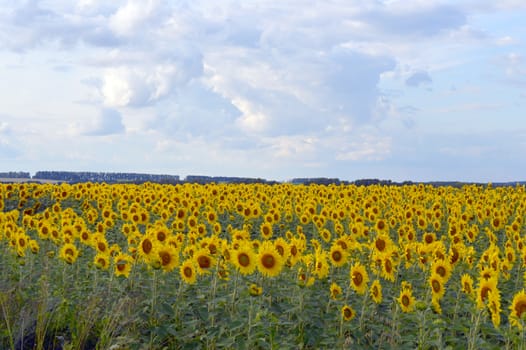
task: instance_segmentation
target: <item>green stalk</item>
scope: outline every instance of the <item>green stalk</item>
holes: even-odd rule
[[[7,309],[6,309],[4,300],[6,297],[6,295],[2,293],[0,296],[0,302],[2,309],[3,315],[5,322],[9,339],[10,349],[13,350],[15,349],[15,346],[13,338],[13,334],[10,326]]]
[[[478,311],[476,315],[472,316],[472,321],[473,327],[471,327],[469,335],[468,344],[468,350],[475,350],[476,348],[476,337],[478,333],[479,328],[482,315],[484,311],[483,309]]]

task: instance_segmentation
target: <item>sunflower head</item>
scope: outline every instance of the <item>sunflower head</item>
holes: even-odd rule
[[[375,303],[380,304],[382,301],[383,296],[382,295],[382,288],[380,283],[379,280],[374,280],[370,288],[370,294],[372,299]]]
[[[341,316],[344,321],[351,321],[356,315],[356,314],[355,310],[351,307],[347,305],[344,305],[341,310]]]
[[[353,289],[359,294],[364,294],[367,288],[367,283],[368,285],[369,279],[368,274],[366,268],[362,264],[358,262],[351,268],[350,273],[350,283]]]
[[[339,299],[342,295],[342,290],[340,286],[337,283],[333,282],[330,287],[330,295],[331,299],[335,300]]]
[[[191,259],[186,259],[181,265],[179,269],[180,274],[181,278],[185,283],[189,284],[193,284],[195,283],[197,279],[196,275],[197,275],[196,267],[194,261]]]
[[[402,283],[402,288],[399,296],[397,300],[403,312],[409,313],[408,312],[413,312],[415,305],[415,299],[412,293],[412,287],[410,283],[403,281],[406,283]]]
[[[526,323],[526,293],[523,289],[514,295],[512,303],[510,306],[510,323],[517,328],[522,329]]]
[[[257,258],[257,267],[260,272],[265,276],[270,277],[274,277],[279,275],[284,265],[284,261],[281,255],[279,254],[274,245],[271,241],[264,241],[260,246]]]

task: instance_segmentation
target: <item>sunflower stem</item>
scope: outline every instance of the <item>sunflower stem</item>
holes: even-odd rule
[[[482,315],[482,314],[484,310],[483,309],[479,310],[478,309],[476,316],[474,315],[472,318],[472,323],[473,325],[470,330],[468,342],[468,350],[475,350],[476,348],[476,339],[478,332]]]
[[[367,302],[367,298],[369,294],[369,290],[367,288],[366,291],[364,294],[362,301],[362,305],[361,312],[359,320],[359,326],[361,331],[364,332],[365,324],[364,318],[365,316],[365,310]]]
[[[7,330],[8,337],[9,339],[10,349],[13,350],[15,349],[15,346],[13,338],[13,334],[10,326],[9,319],[4,300],[4,298],[7,299],[6,295],[2,293],[1,295],[0,293],[0,302],[2,309],[2,311],[6,326]]]
[[[150,336],[149,347],[152,348],[154,343],[154,333],[152,328],[156,326],[155,314],[155,310],[157,295],[157,270],[153,270],[152,282],[151,291],[152,295],[151,299],[150,318]]]
[[[231,312],[232,317],[234,316],[236,300],[238,284],[239,273],[236,268],[234,275],[234,288],[232,293]]]

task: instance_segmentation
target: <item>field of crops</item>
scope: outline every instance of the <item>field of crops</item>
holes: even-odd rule
[[[84,183],[76,184],[0,184],[0,349],[361,349],[373,348],[468,349],[525,348],[526,297],[525,287],[526,243],[525,235],[526,195],[524,186],[497,188],[491,186],[437,187],[419,185],[401,186],[234,185],[224,184],[200,185],[115,185]]]

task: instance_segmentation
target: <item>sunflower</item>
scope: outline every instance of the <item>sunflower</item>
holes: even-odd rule
[[[452,271],[452,267],[450,263],[448,261],[440,259],[436,259],[438,260],[434,260],[431,266],[431,275],[435,274],[439,276],[441,276],[440,277],[444,283],[448,281],[451,276]]]
[[[325,228],[319,232],[319,234],[324,242],[328,243],[331,239],[331,233],[329,229]]]
[[[201,248],[194,252],[193,257],[195,264],[196,264],[198,273],[201,274],[209,273],[210,271],[209,270],[215,266],[216,262],[216,261],[215,257],[211,255],[208,249],[209,248]]]
[[[372,299],[376,304],[380,304],[382,301],[383,296],[382,295],[382,288],[380,283],[378,279],[375,279],[371,285],[370,290],[370,294]]]
[[[329,265],[327,257],[327,252],[324,250],[320,250],[316,252],[315,257],[314,273],[317,275],[319,279],[323,279],[327,277],[329,273]]]
[[[107,270],[109,268],[110,262],[110,256],[107,254],[99,253],[94,256],[93,262],[96,268],[103,270]]]
[[[241,274],[245,275],[249,275],[253,273],[257,266],[255,253],[249,243],[244,243],[239,246],[238,249],[234,250],[231,254],[232,256],[231,261],[235,267],[239,270]]]
[[[51,232],[51,223],[49,223],[46,219],[39,227],[38,231],[38,235],[40,238],[45,240],[50,238],[49,237]],[[0,202],[2,202],[1,199]]]
[[[249,287],[249,294],[252,296],[259,296],[261,295],[263,291],[262,287],[261,287],[256,284],[252,283]]]
[[[133,259],[130,255],[120,252],[113,258],[114,260],[115,269],[114,272],[116,276],[125,276],[127,279],[131,271],[133,260]]]
[[[40,247],[37,241],[32,239],[30,239],[28,244],[30,249],[33,254],[37,254],[39,252],[40,248]]]
[[[510,306],[510,314],[509,318],[511,325],[521,329],[524,327],[524,319],[526,315],[526,293],[524,289],[515,294],[513,298],[512,304]]]
[[[380,219],[377,220],[375,224],[375,229],[377,233],[382,234],[387,234],[389,230],[389,228],[388,224],[385,220],[380,218]]]
[[[299,285],[303,287],[309,287],[314,284],[315,280],[316,279],[312,276],[311,276],[301,268],[298,271],[297,280]]]
[[[79,252],[77,248],[74,244],[70,243],[67,243],[63,245],[62,246],[59,253],[59,257],[69,264],[73,264],[76,260],[78,258]]]
[[[477,308],[483,309],[487,302],[488,302],[488,298],[490,293],[498,293],[497,284],[497,277],[493,277],[488,279],[480,278],[479,281],[479,285],[476,291]]]
[[[167,272],[171,271],[178,265],[179,261],[179,255],[177,250],[171,246],[167,245],[160,247],[157,251],[157,253],[162,269]]]
[[[466,273],[464,274],[463,274],[460,280],[460,283],[462,287],[462,291],[468,295],[472,297],[474,296],[473,283],[473,278],[469,275]]]
[[[399,296],[397,300],[403,312],[412,312],[415,306],[415,299],[412,293],[412,289],[410,284],[406,283],[406,286],[402,285],[402,288]]]
[[[515,262],[516,258],[515,249],[512,247],[508,247],[505,249],[505,253],[506,259],[510,264],[513,264]]]
[[[266,241],[261,244],[257,259],[257,265],[258,269],[264,276],[271,277],[277,276],[281,271],[283,267],[284,263],[283,259],[276,249],[273,243],[269,241]]]
[[[92,246],[94,242],[93,241],[91,232],[87,229],[83,229],[79,234],[80,241],[85,245],[88,246]]]
[[[495,328],[498,328],[500,324],[501,320],[500,314],[501,312],[501,307],[500,294],[498,290],[489,293],[488,304],[488,308],[490,312],[492,322]]]
[[[283,237],[279,237],[274,241],[274,245],[279,254],[281,255],[284,261],[288,260],[291,253],[291,248],[290,250],[289,244]]]
[[[331,247],[329,254],[329,258],[332,265],[336,267],[340,267],[344,266],[347,262],[348,257],[348,253],[341,245],[336,242]]]
[[[352,320],[356,315],[356,313],[354,309],[347,305],[344,305],[341,310],[341,316],[343,320],[348,321]]]
[[[91,238],[93,238],[95,249],[96,247],[97,252],[102,253],[108,253],[109,251],[108,243],[104,235],[99,233],[97,233]]]
[[[443,278],[438,274],[434,273],[432,273],[428,281],[431,288],[432,295],[432,299],[439,300],[444,296],[445,292],[445,285],[444,287],[445,282]]]
[[[272,224],[268,223],[269,222],[264,222],[260,227],[260,231],[261,237],[265,240],[267,240],[271,238],[273,234],[273,231]]]
[[[305,249],[305,242],[298,238],[294,237],[289,244],[290,252],[289,260],[291,264],[291,266],[294,266],[297,262],[301,260],[302,254]]]
[[[432,306],[436,314],[442,314],[442,309],[440,305],[440,300],[436,298],[432,298]]]
[[[333,282],[330,287],[330,295],[331,299],[335,300],[339,299],[342,295],[342,290],[340,286],[337,283]]]
[[[179,269],[180,275],[183,281],[188,284],[194,284],[196,281],[197,277],[197,273],[195,264],[193,260],[191,259],[186,259],[181,265]]]
[[[387,280],[394,282],[395,280],[395,274],[396,270],[392,259],[390,256],[387,255],[383,257],[382,262],[381,261],[382,267],[381,276]]]
[[[377,252],[381,254],[387,253],[392,247],[393,243],[391,239],[388,235],[384,233],[379,233],[376,237],[372,245],[372,248]]]
[[[359,294],[364,294],[367,289],[367,285],[369,281],[368,273],[365,267],[361,263],[357,262],[350,270],[350,278],[351,282],[350,283],[353,289]]]

